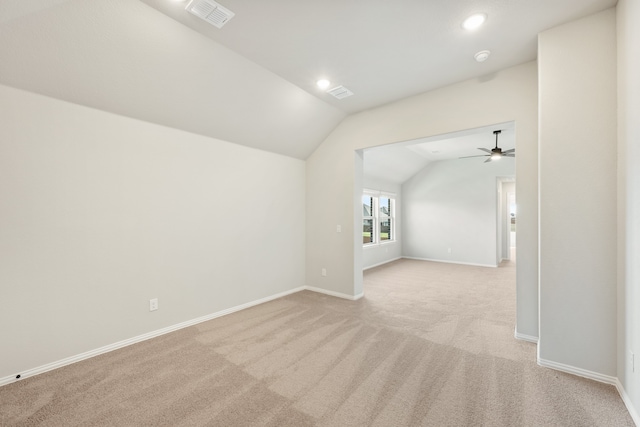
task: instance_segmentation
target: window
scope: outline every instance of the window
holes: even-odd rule
[[[393,240],[392,229],[393,231],[392,222],[392,213],[393,209],[392,207],[393,199],[388,197],[382,196],[378,198],[379,202],[379,206],[380,236],[380,241],[386,241]]]
[[[374,198],[369,195],[363,195],[362,199],[363,205],[363,244],[376,243],[375,235],[376,237],[375,228],[375,207]]]
[[[395,200],[393,196],[370,190],[366,190],[362,197],[363,213],[363,245],[371,245],[395,240]]]

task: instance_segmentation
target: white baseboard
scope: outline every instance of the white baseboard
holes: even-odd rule
[[[369,266],[363,268],[363,271],[380,266],[403,258],[401,257],[398,257],[385,261]]]
[[[151,332],[127,339],[89,351],[17,373],[17,374],[0,378],[0,386],[6,385],[17,381],[43,373],[106,353],[181,329],[223,316],[261,304],[295,293],[306,290],[354,301],[364,297],[364,292],[353,296],[337,292],[325,290],[320,288],[303,286],[283,292],[217,312],[190,320]]]
[[[640,426],[640,414],[636,410],[632,403],[630,398],[627,394],[619,379],[616,378],[616,382],[615,385],[630,415],[636,426]]]
[[[538,358],[538,364],[541,366],[553,369],[575,375],[590,379],[615,386],[629,413],[636,426],[640,426],[640,415],[636,410],[631,400],[626,391],[617,377],[609,376],[579,368],[564,364],[550,361]]]
[[[307,290],[353,301],[360,299],[364,296],[364,292],[353,296],[337,292],[314,287],[303,286],[280,293],[197,318],[154,331],[134,337],[47,364],[21,372],[18,379],[15,375],[0,378],[0,386],[5,385],[68,365],[102,354],[191,326],[229,314],[283,297],[300,291]],[[618,378],[601,374],[567,365],[538,358],[538,364],[541,366],[576,375],[615,386],[627,408],[635,424],[640,426],[640,418],[624,388]],[[538,338],[515,332],[515,338],[538,343]]]
[[[175,331],[184,328],[229,314],[276,299],[305,290],[307,288],[303,286],[247,303],[177,324],[134,337],[66,358],[18,373],[18,374],[0,378],[0,386],[4,385],[46,372],[115,350]]]
[[[514,336],[516,339],[531,342],[537,344],[538,342],[538,337],[520,333],[516,329],[514,333]]]
[[[426,258],[414,257],[404,256],[401,258],[416,260],[436,262],[442,263],[446,263],[464,265],[475,266],[486,267],[497,268],[498,266],[499,265],[486,264],[474,263],[455,261],[449,260],[445,260]]]
[[[560,371],[590,379],[600,382],[612,385],[616,385],[618,382],[618,377],[610,376],[587,370],[556,362],[546,360],[538,357],[538,365]]]
[[[340,298],[354,301],[359,299],[364,296],[364,292],[353,296],[346,294],[315,287],[306,286],[304,289],[315,292],[331,296]]]

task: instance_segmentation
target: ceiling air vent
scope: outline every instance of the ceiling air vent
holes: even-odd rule
[[[327,91],[327,93],[331,94],[333,96],[338,99],[342,99],[347,97],[353,95],[353,92],[352,92],[348,89],[342,86],[339,86]]]
[[[204,20],[218,28],[222,28],[235,14],[213,0],[191,0],[185,9],[192,14]]]

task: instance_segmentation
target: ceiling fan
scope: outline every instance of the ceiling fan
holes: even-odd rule
[[[487,153],[482,155],[470,156],[460,157],[460,159],[464,158],[477,157],[490,157],[483,163],[499,160],[503,157],[515,157],[515,149],[511,149],[503,151],[498,146],[498,136],[501,132],[501,130],[496,130],[492,132],[496,135],[496,147],[490,150],[485,148],[477,148],[480,150]]]

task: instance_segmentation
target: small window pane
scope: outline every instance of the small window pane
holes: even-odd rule
[[[364,195],[362,198],[363,208],[363,217],[371,217],[373,214],[373,198],[369,196]]]
[[[383,216],[390,216],[391,214],[391,199],[390,199],[386,197],[381,197],[379,198],[380,208],[380,215]]]
[[[381,220],[380,235],[380,241],[383,241],[392,240],[392,235],[391,218],[388,218],[382,221]]]
[[[373,220],[371,219],[364,219],[363,222],[363,244],[371,243],[373,240],[372,241],[373,231]]]

